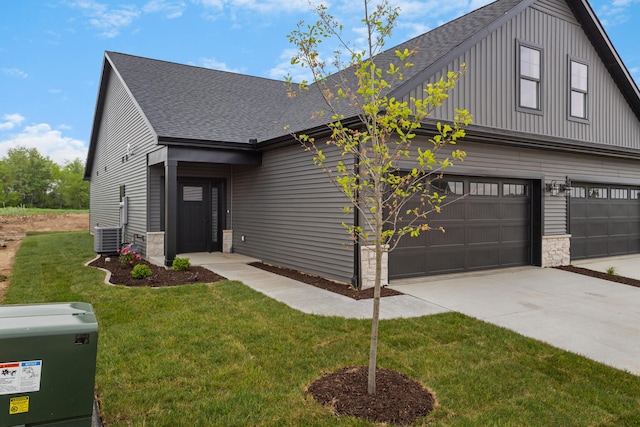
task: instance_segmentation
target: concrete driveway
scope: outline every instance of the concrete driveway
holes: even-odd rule
[[[480,319],[614,367],[640,375],[640,288],[629,286],[550,268],[527,268],[496,271],[472,275],[414,279],[392,282],[391,287],[427,302]],[[640,256],[625,258],[625,265],[640,274]],[[615,265],[608,260],[600,260],[605,266]],[[583,262],[580,266],[589,268],[589,263]]]

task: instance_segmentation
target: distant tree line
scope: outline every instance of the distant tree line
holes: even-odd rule
[[[83,180],[84,172],[84,166],[81,160],[77,159],[62,166],[58,165],[49,158],[41,155],[36,148],[19,147],[8,150],[6,157],[0,159],[0,207],[11,207],[20,206],[42,208],[73,209],[87,209],[89,205],[89,183]]]

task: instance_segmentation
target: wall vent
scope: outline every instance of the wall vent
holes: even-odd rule
[[[120,227],[94,227],[94,251],[99,254],[104,255],[116,255],[122,244],[122,235]]]

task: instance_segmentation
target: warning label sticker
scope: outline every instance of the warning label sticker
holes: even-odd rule
[[[22,397],[10,398],[9,413],[11,415],[28,412],[29,408],[29,396],[24,396]]]
[[[0,363],[0,395],[30,392],[36,392],[40,390],[40,384],[42,369],[42,360],[36,360],[32,361],[25,361]]]

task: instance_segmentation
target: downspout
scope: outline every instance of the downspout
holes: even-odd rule
[[[360,244],[359,236],[356,233],[353,248],[353,257],[354,261],[353,270],[352,285],[355,289],[360,290],[362,285],[361,278],[361,267]],[[354,173],[356,177],[356,190],[355,201],[359,206],[359,198],[360,196],[358,188],[360,180],[359,175],[360,171],[359,164],[359,158],[358,154],[354,154]],[[353,219],[354,227],[358,227],[360,224],[360,213],[358,208],[354,206],[354,217]],[[359,151],[359,141],[357,145],[358,153]]]

